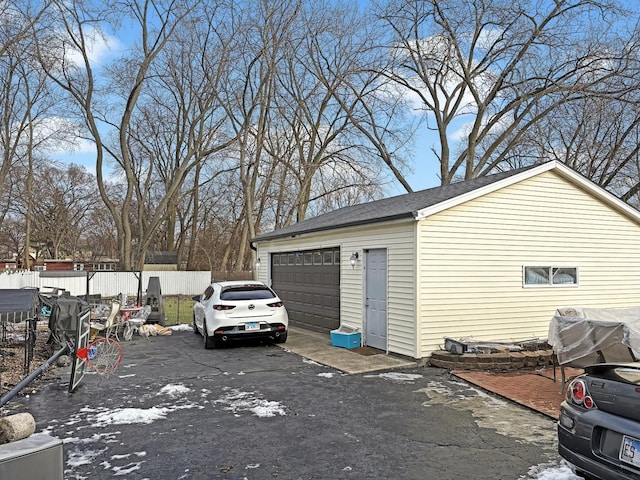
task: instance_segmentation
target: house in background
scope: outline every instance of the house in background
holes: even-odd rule
[[[143,270],[168,271],[177,271],[178,260],[177,252],[169,251],[152,251],[146,253],[145,260],[143,267]]]
[[[259,263],[258,278],[273,286],[287,306],[292,324],[328,332],[342,323],[361,328],[364,345],[415,358],[426,357],[443,346],[445,337],[473,337],[479,340],[516,341],[534,338],[546,339],[551,318],[557,308],[570,306],[611,308],[640,305],[640,212],[558,161],[548,163],[344,208],[253,238]]]

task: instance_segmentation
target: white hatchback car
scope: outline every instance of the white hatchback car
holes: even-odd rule
[[[226,343],[235,339],[244,339],[263,338],[270,339],[277,343],[282,343],[286,342],[288,331],[288,315],[283,303],[273,290],[263,283],[255,281],[223,281],[210,284],[203,294],[192,298],[195,302],[193,312],[193,328],[195,334],[201,334],[204,338],[204,345],[206,349],[214,348],[217,344]]]

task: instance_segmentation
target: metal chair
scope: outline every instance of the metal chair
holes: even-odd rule
[[[108,315],[103,320],[105,321],[94,321],[90,322],[90,328],[94,330],[103,336],[108,338],[109,336],[114,335],[117,339],[117,329],[121,323],[118,320],[118,316],[120,308],[120,302],[114,301],[111,305],[111,309]]]

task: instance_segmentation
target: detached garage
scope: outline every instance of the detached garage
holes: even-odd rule
[[[327,332],[343,323],[361,328],[364,345],[415,358],[427,357],[442,346],[445,336],[508,341],[547,337],[549,322],[558,307],[574,306],[610,308],[640,305],[640,212],[559,162],[548,163],[344,208],[253,238],[260,264],[257,277],[273,286],[287,306],[293,324]]]

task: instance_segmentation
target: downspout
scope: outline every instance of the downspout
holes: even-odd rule
[[[252,269],[253,275],[252,275],[254,280],[259,280],[258,276],[259,276],[258,268],[256,267],[257,265],[257,259],[258,261],[257,252],[258,250],[253,241],[249,241],[250,249],[254,251],[252,255]]]

